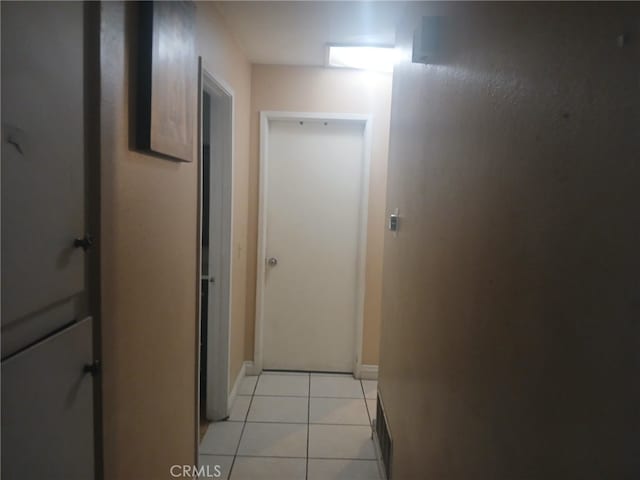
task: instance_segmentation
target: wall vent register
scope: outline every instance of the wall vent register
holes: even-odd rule
[[[391,480],[391,461],[393,449],[393,444],[389,429],[386,415],[379,394],[377,398],[375,429],[376,435],[379,443],[381,458],[383,464],[386,477],[386,480]]]

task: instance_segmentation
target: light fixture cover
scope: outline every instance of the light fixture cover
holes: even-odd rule
[[[328,67],[349,68],[367,70],[382,72],[392,72],[394,64],[397,62],[398,55],[394,47],[358,46],[352,46],[330,45],[328,48]]]

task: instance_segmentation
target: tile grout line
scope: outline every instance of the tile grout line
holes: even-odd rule
[[[277,421],[266,421],[262,420],[258,421],[239,421],[226,421],[229,423],[239,423],[269,425],[307,425],[330,426],[336,426],[359,427],[367,427],[371,426],[367,423],[345,423],[341,422],[339,423],[317,422],[312,423],[308,422]],[[216,455],[218,454],[212,453],[207,453],[210,455]],[[225,456],[231,456],[230,454]]]
[[[354,400],[364,398],[361,396],[337,396],[305,395],[278,395],[272,394],[268,395],[264,394],[259,394],[261,395],[256,394],[255,397],[262,398],[271,398],[275,397],[282,398],[306,398],[310,397],[312,398],[335,399]],[[246,397],[248,395],[240,395],[241,397],[244,396]]]
[[[236,458],[237,460],[240,445],[246,426],[248,417],[252,404],[256,389],[260,379],[260,375],[259,374],[253,389],[253,390],[249,404],[242,427],[241,432],[236,449],[229,471],[227,478],[229,480],[231,480],[232,471],[235,464]]]
[[[311,389],[311,375],[309,372],[308,377],[308,405],[307,428],[307,442],[306,457],[305,462],[306,460],[305,473],[305,480],[308,480],[309,455],[309,449],[310,427],[310,411]]]
[[[338,423],[318,422],[311,423],[307,422],[277,421],[247,421],[246,423],[256,424],[279,425],[309,425],[332,426],[338,426],[361,427],[366,427],[371,426],[367,423],[346,423],[342,422]],[[240,423],[239,421],[231,422],[229,423]]]
[[[371,415],[369,411],[369,406],[367,400],[366,394],[363,383],[362,379],[359,379],[364,399],[365,406],[369,420],[369,427],[373,428]]]
[[[351,461],[374,462],[378,461],[374,458],[354,457],[330,456],[326,457],[320,456],[308,457],[314,460],[347,460]],[[269,459],[284,459],[299,460],[305,458],[303,457],[276,455],[269,456],[265,455],[238,455],[239,458],[246,458]],[[213,456],[231,456],[229,455],[223,455],[207,454]]]

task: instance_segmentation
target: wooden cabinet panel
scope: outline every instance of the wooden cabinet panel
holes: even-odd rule
[[[91,374],[83,371],[84,366],[92,363],[92,318],[87,318],[9,359],[2,363],[2,476],[3,480],[34,479],[61,480],[90,480],[94,478],[93,421],[93,387]]]
[[[81,2],[2,2],[2,13],[2,318],[3,356],[7,353],[6,346],[28,344],[42,336],[43,331],[50,331],[76,318],[75,300],[85,289],[85,254],[81,248],[74,248],[74,238],[85,236],[84,152],[84,8]],[[25,328],[25,321],[35,314],[40,315],[38,328]],[[49,308],[58,308],[58,313],[50,315],[46,313]]]

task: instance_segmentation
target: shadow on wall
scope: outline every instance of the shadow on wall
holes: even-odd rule
[[[635,381],[640,363],[636,272],[640,264],[637,247],[640,231],[634,225],[638,195],[640,137],[633,131],[640,118],[640,95],[637,82],[638,42],[618,45],[618,36],[625,31],[631,40],[639,34],[640,11],[636,5],[464,5],[414,6],[418,12],[400,31],[399,40],[408,50],[416,22],[422,14],[444,13],[449,16],[443,36],[448,56],[441,65],[399,65],[394,76],[387,207],[401,209],[401,230],[396,238],[385,237],[385,251],[380,385],[394,441],[393,478],[631,478],[640,474],[640,447],[633,439],[640,426],[640,417],[634,413],[640,398],[640,387]]]

